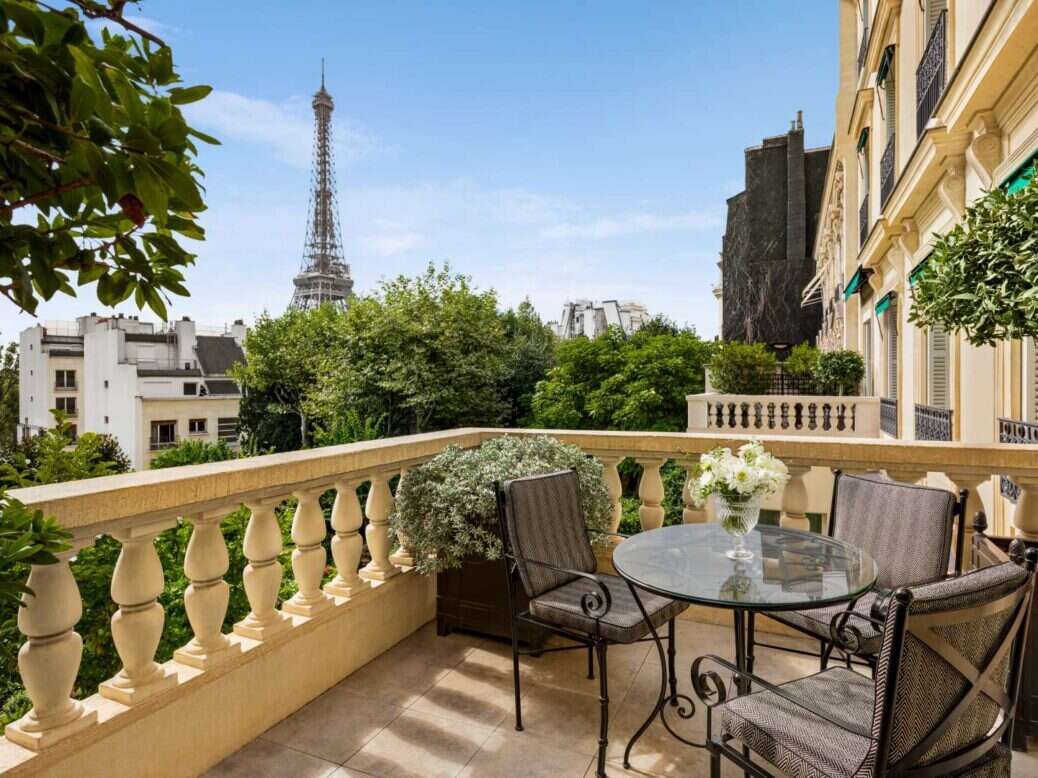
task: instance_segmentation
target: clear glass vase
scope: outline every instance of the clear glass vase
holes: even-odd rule
[[[754,557],[754,553],[744,546],[744,537],[753,530],[759,521],[760,505],[758,499],[752,498],[741,501],[731,501],[721,496],[717,496],[716,513],[720,525],[734,540],[733,548],[726,552],[726,557],[737,560],[748,560]]]

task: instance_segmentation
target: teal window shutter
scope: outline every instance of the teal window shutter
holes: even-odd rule
[[[914,286],[917,281],[924,273],[930,257],[926,257],[913,267],[909,274],[908,278],[910,286]]]
[[[877,85],[882,86],[886,80],[892,65],[895,46],[890,44],[884,50],[877,72]]]
[[[863,128],[859,136],[857,144],[857,148],[858,154],[862,152],[867,144],[869,135],[869,128]]]
[[[1013,194],[1025,188],[1034,176],[1035,172],[1036,160],[1038,160],[1038,152],[1036,152],[1006,178],[1003,184],[1008,194]]]
[[[894,292],[889,292],[875,305],[875,312],[877,316],[883,314],[891,305],[894,299]]]

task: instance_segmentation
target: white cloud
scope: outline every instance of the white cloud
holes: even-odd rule
[[[296,98],[279,103],[245,96],[233,92],[214,90],[205,100],[185,106],[184,110],[189,122],[215,135],[223,142],[236,141],[270,147],[278,159],[302,169],[310,167],[313,142],[313,117],[309,102]],[[341,119],[333,119],[334,150],[337,163],[347,163],[373,152],[379,147],[377,141],[357,122]]]
[[[541,233],[544,237],[558,239],[569,239],[598,241],[633,235],[662,233],[681,231],[694,231],[718,228],[722,223],[720,215],[712,211],[689,211],[683,213],[664,215],[645,212],[635,212],[620,214],[616,216],[599,218],[588,222],[562,222],[544,228]]]
[[[360,238],[361,245],[373,254],[383,257],[399,254],[411,251],[418,247],[422,242],[422,238],[418,233],[406,232],[369,235]]]

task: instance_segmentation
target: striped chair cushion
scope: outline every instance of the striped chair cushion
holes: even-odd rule
[[[848,606],[844,603],[811,610],[768,613],[768,617],[780,622],[796,627],[824,640],[831,640],[830,624],[833,618],[838,614],[846,610]],[[848,625],[860,631],[862,635],[861,655],[878,655],[882,641],[882,630],[877,626],[862,619],[853,618],[848,621]],[[876,592],[868,592],[855,603],[853,611],[865,617],[870,617],[872,607],[878,596]]]
[[[594,572],[597,568],[597,561],[588,536],[579,494],[578,478],[575,472],[568,470],[549,474],[513,479],[504,483],[506,518],[510,544],[519,561],[518,570],[527,595],[532,598],[572,581],[574,577],[537,565],[522,563],[522,557],[581,572]]]
[[[530,613],[540,619],[554,625],[588,634],[594,634],[596,626],[595,619],[585,615],[581,607],[581,599],[587,593],[599,592],[598,587],[585,579],[579,578],[530,600]],[[598,622],[599,635],[609,640],[622,643],[635,641],[649,634],[649,629],[639,608],[626,582],[618,577],[606,574],[597,575],[609,591],[611,598],[611,608]],[[639,589],[638,596],[654,627],[659,627],[689,607],[685,603],[668,599]]]

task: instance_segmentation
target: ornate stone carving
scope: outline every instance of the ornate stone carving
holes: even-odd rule
[[[943,204],[959,218],[964,215],[965,207],[965,155],[954,155],[946,158],[941,165],[945,173],[937,187],[938,194]]]
[[[983,189],[990,189],[994,179],[994,171],[1002,159],[1002,133],[995,121],[993,111],[986,111],[978,114],[970,125],[972,139],[966,151],[966,158],[974,172],[979,176]]]

